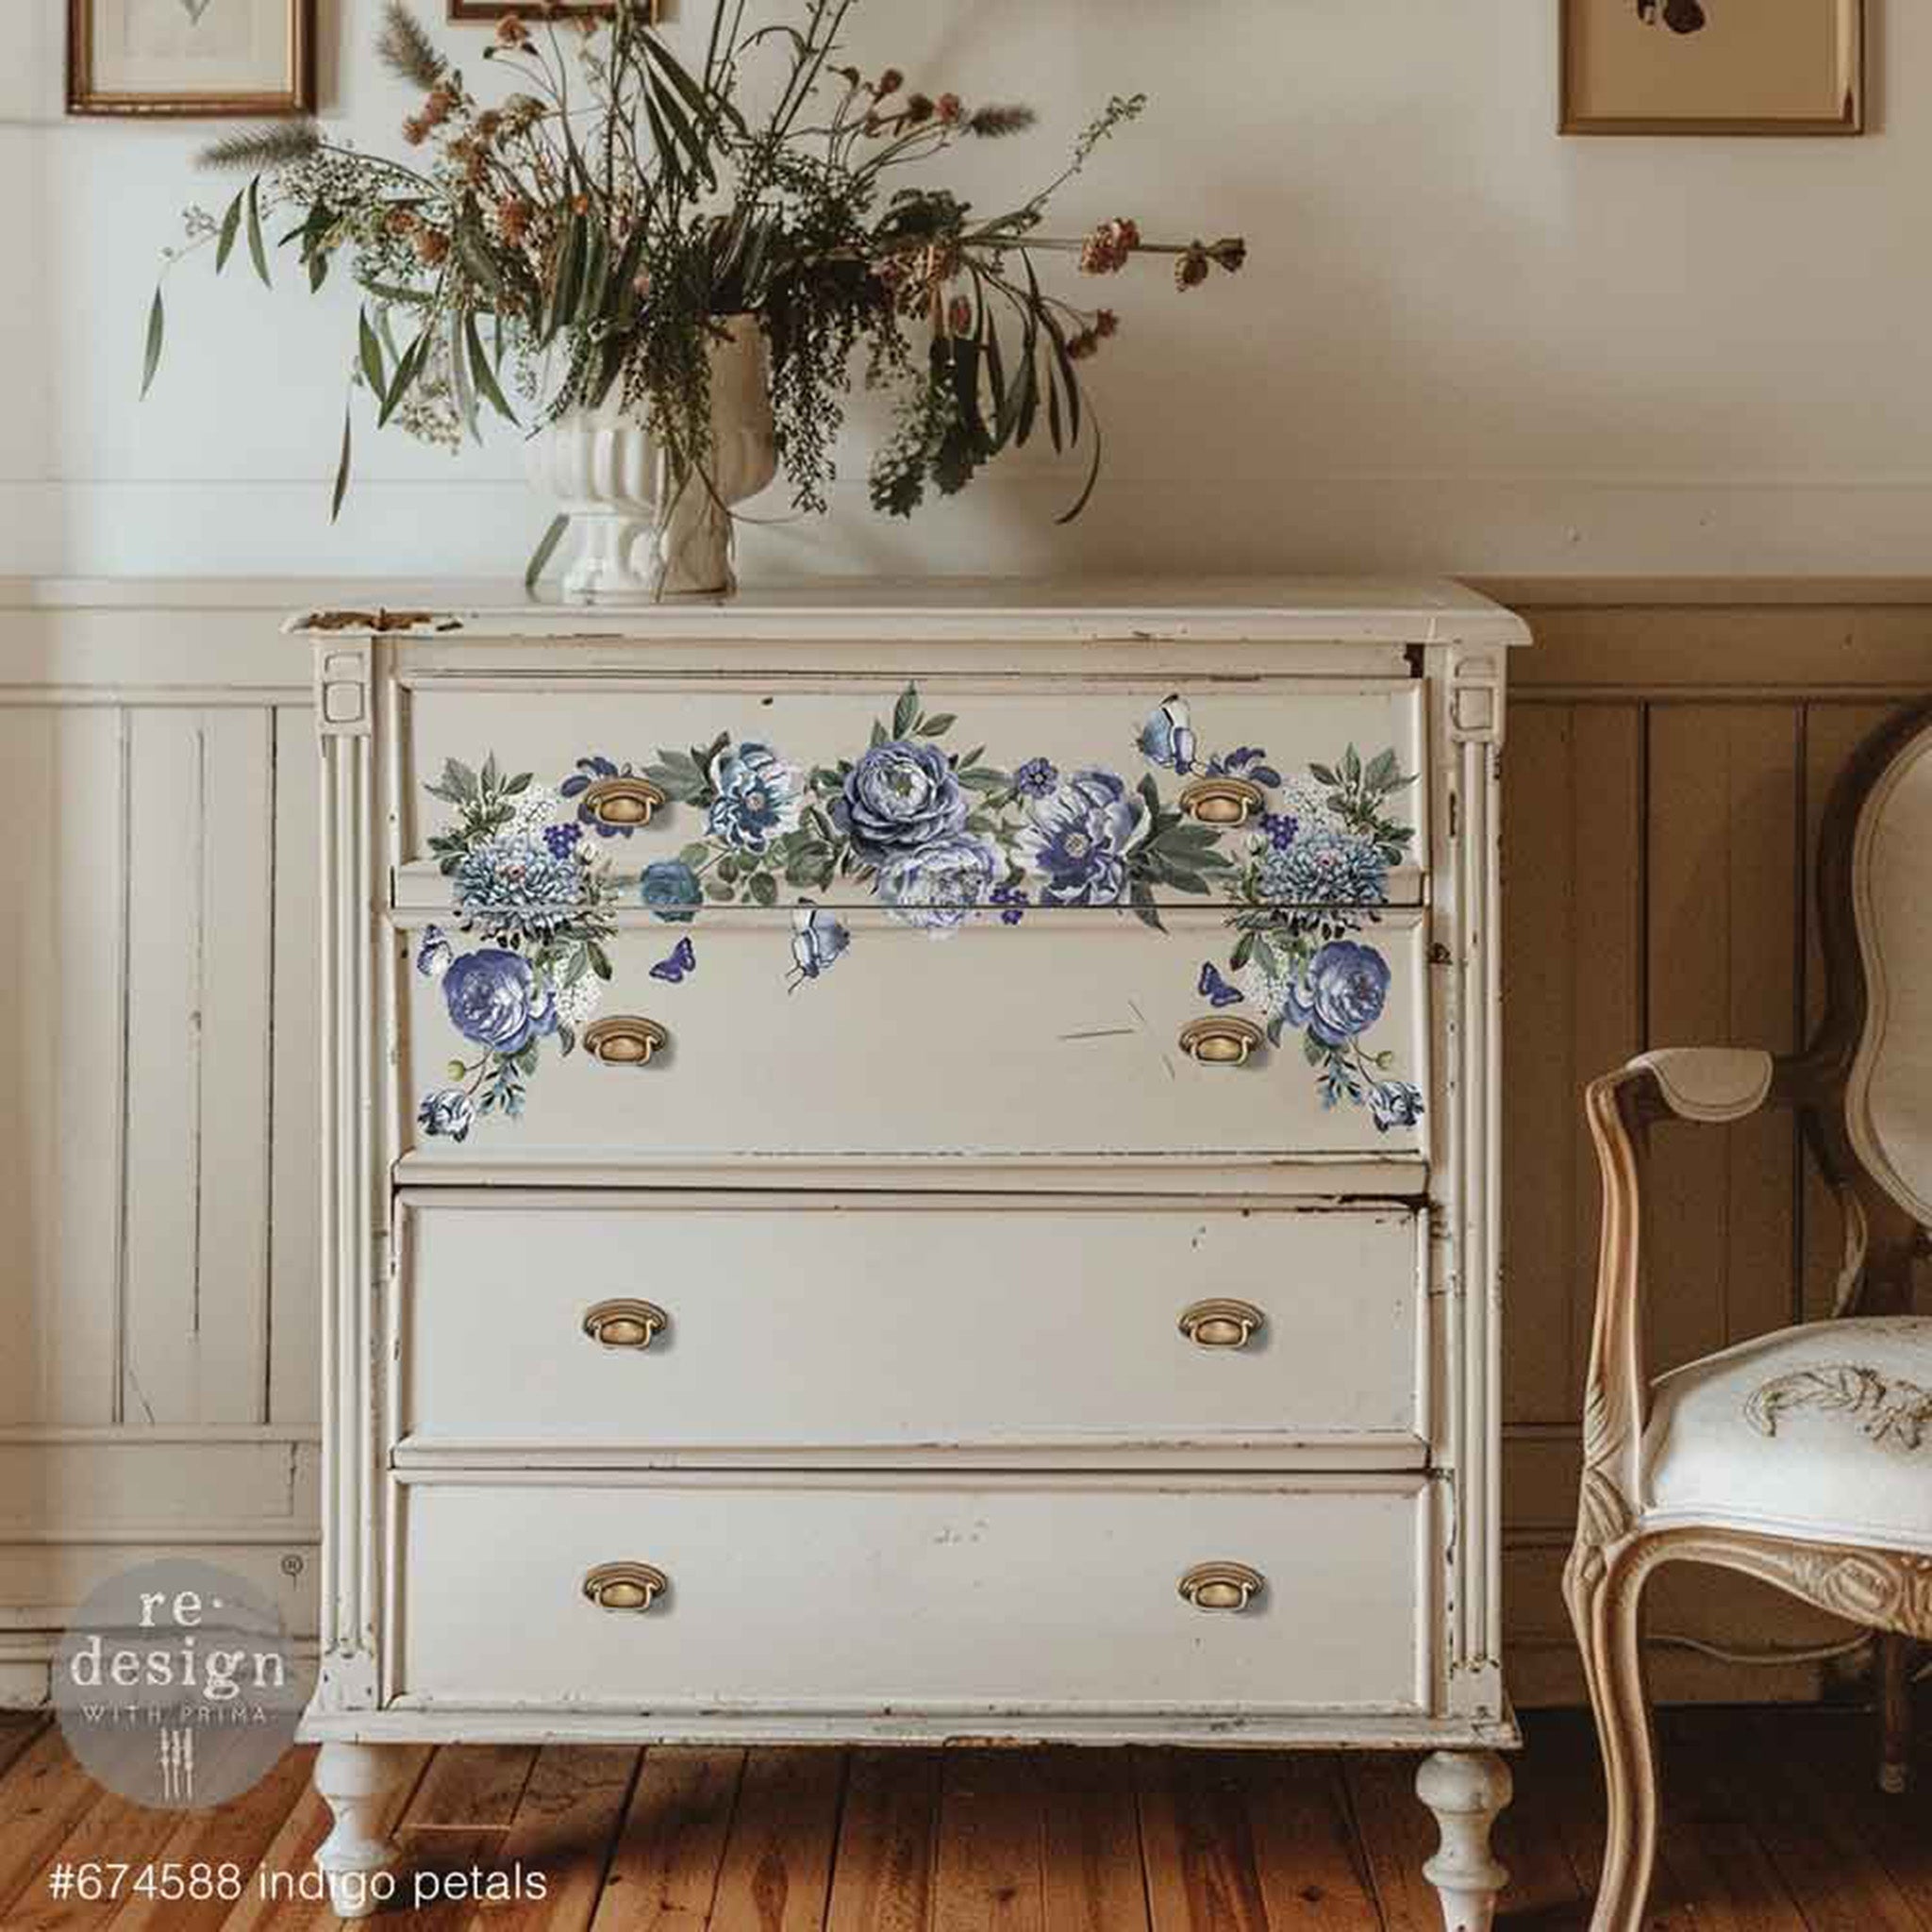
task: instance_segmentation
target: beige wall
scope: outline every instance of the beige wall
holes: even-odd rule
[[[1152,109],[1065,197],[1068,225],[1131,211],[1153,232],[1247,232],[1255,254],[1241,280],[1180,298],[1154,264],[1104,289],[1125,325],[1091,371],[1110,453],[1100,497],[1071,531],[1053,526],[1077,478],[1043,460],[1004,465],[959,499],[906,525],[866,510],[861,475],[879,412],[858,407],[847,479],[828,525],[783,523],[747,537],[753,570],[1147,571],[1341,569],[1553,574],[1918,571],[1932,521],[1932,260],[1922,207],[1932,162],[1932,7],[1873,0],[1874,132],[1860,140],[1559,140],[1555,0],[861,0],[856,54],[975,94],[1024,94],[1043,114],[1038,138],[984,155],[978,200],[1036,181],[1110,92],[1149,89]],[[0,571],[499,574],[520,563],[544,516],[518,480],[514,437],[453,460],[390,437],[362,439],[356,492],[335,530],[325,519],[354,322],[347,290],[262,291],[238,261],[218,286],[197,261],[171,287],[169,357],[153,396],[136,405],[142,329],[159,245],[177,237],[181,202],[223,192],[188,165],[209,128],[61,122],[60,6],[14,0],[0,74],[0,154],[9,192],[0,319],[8,404],[0,413]],[[324,91],[329,126],[366,143],[389,142],[408,102],[367,55],[378,0],[323,0]],[[447,29],[475,70],[485,28]],[[676,0],[688,31],[708,0]]]

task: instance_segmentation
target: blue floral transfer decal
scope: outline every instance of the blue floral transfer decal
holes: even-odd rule
[[[450,1085],[424,1097],[418,1117],[425,1133],[462,1141],[482,1113],[519,1114],[543,1041],[568,1055],[612,970],[607,949],[625,895],[670,924],[690,925],[708,905],[792,906],[790,986],[812,985],[845,958],[852,934],[820,899],[837,888],[867,893],[893,918],[940,939],[982,918],[1015,926],[1038,908],[1116,908],[1160,930],[1159,891],[1221,897],[1236,937],[1225,968],[1202,964],[1197,993],[1215,1007],[1252,999],[1273,1044],[1298,1034],[1325,1106],[1361,1106],[1382,1132],[1414,1126],[1424,1108],[1420,1090],[1395,1074],[1392,1055],[1363,1044],[1388,1005],[1390,965],[1365,937],[1415,836],[1390,805],[1412,782],[1390,749],[1364,760],[1352,745],[1338,761],[1285,778],[1259,746],[1204,753],[1183,695],[1165,698],[1133,741],[1150,768],[1137,780],[1097,765],[1065,771],[1037,753],[1008,769],[950,746],[958,718],[927,710],[910,684],[853,757],[806,771],[759,739],[665,749],[639,766],[590,753],[554,790],[488,760],[476,771],[452,759],[430,790],[454,814],[429,844],[452,883],[454,924],[476,944],[467,953],[433,925],[418,944],[418,970],[440,982],[452,1024],[472,1052],[450,1063]],[[634,889],[612,874],[608,841],[639,828],[603,825],[580,801],[595,781],[638,776],[700,815],[704,836],[636,871]],[[1244,780],[1267,802],[1246,828],[1198,823],[1162,793],[1162,775]],[[688,937],[670,957],[680,980],[696,963]]]

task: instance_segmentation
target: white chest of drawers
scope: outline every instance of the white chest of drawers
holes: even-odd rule
[[[1456,587],[1274,582],[1137,592],[885,587],[616,614],[525,610],[310,614],[324,758],[325,1476],[322,1679],[306,1721],[337,1825],[320,1858],[348,1909],[391,1854],[375,1830],[391,1744],[427,1740],[1036,1740],[1434,1747],[1421,1784],[1445,1830],[1432,1871],[1455,1926],[1486,1924],[1500,1875],[1486,1852],[1513,1731],[1498,1659],[1495,846],[1509,614]]]

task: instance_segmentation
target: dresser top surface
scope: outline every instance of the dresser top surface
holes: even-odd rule
[[[552,595],[525,598],[518,586],[500,583],[340,584],[300,608],[284,627],[295,635],[461,635],[467,638],[741,639],[880,636],[914,625],[925,639],[1047,638],[1059,641],[1188,640],[1517,646],[1531,641],[1527,625],[1507,608],[1454,581],[1315,577],[1267,578],[852,579],[751,588],[729,599],[678,599],[639,608],[563,606]]]

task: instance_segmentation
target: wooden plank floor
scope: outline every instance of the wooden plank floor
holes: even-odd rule
[[[1411,1793],[1412,1758],[1163,1752],[459,1747],[411,1750],[392,1812],[413,1870],[444,1876],[541,1872],[547,1896],[495,1904],[448,1897],[375,1922],[395,1932],[1439,1932],[1436,1901],[1420,1874],[1434,1832]],[[1932,1932],[1932,1762],[1918,1793],[1889,1801],[1874,1791],[1873,1723],[1849,1712],[1671,1712],[1662,1720],[1669,1794],[1652,1925],[1659,1932]],[[92,1786],[42,1720],[0,1714],[0,1923],[11,1932],[263,1927],[298,1932],[334,1923],[321,1907],[262,1898],[256,1873],[303,1873],[327,1822],[307,1781],[312,1753],[293,1750],[254,1791],[213,1813],[144,1813]],[[1573,1932],[1583,1925],[1601,1847],[1602,1802],[1591,1730],[1579,1715],[1533,1716],[1497,1850],[1515,1876],[1498,1922],[1510,1932]],[[232,1860],[249,1875],[241,1902],[55,1899],[47,1876],[58,1860]]]

